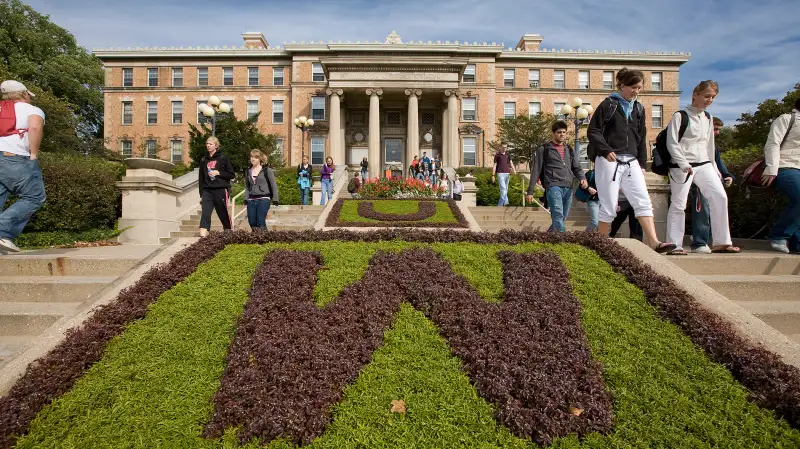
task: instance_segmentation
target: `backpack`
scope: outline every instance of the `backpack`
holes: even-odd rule
[[[773,185],[765,186],[762,183],[761,178],[766,167],[765,159],[760,159],[752,164],[744,171],[742,181],[742,186],[746,191],[745,195],[746,197],[762,195],[770,192]],[[782,148],[796,120],[796,114],[792,112],[790,121],[788,125],[787,130],[781,142],[780,146]]]
[[[352,178],[348,183],[347,189],[348,193],[354,193],[356,190],[355,178]]]
[[[671,163],[671,156],[667,147],[667,132],[669,129],[669,125],[657,135],[655,145],[652,154],[652,158],[651,171],[656,174],[666,177],[669,173],[670,165],[675,165]],[[681,140],[688,126],[689,119],[688,114],[685,110],[680,110],[681,122],[678,135],[678,141]],[[703,111],[706,117],[711,121],[711,116],[707,111]]]
[[[29,130],[26,129],[17,129],[16,126],[17,121],[16,118],[15,106],[16,100],[2,100],[0,103],[0,137],[4,137],[17,134],[21,137]]]
[[[601,132],[605,138],[605,131],[607,125],[614,116],[619,106],[619,101],[612,97],[608,97],[609,103],[611,104],[611,108],[610,113],[607,114],[601,128]],[[590,142],[587,146],[587,156],[590,161],[594,161],[597,156],[596,151]],[[640,120],[644,113],[643,106],[636,100],[635,107],[637,112]]]
[[[593,199],[597,199],[597,194],[593,195],[589,195],[588,189],[583,189],[579,187],[576,191],[575,194],[576,199],[581,202],[587,202]],[[593,187],[594,182],[595,174],[594,170],[590,170],[586,172],[586,179],[589,187]]]

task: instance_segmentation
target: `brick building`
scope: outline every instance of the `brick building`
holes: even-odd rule
[[[315,165],[331,155],[336,163],[358,164],[362,157],[369,157],[373,177],[379,170],[406,167],[412,157],[425,151],[441,157],[445,166],[491,165],[491,151],[486,144],[495,138],[497,120],[508,116],[556,111],[576,95],[596,107],[613,88],[615,72],[624,66],[645,71],[645,88],[640,98],[648,113],[648,140],[652,141],[679,106],[678,76],[680,66],[690,58],[688,54],[546,49],[539,35],[524,34],[514,49],[491,43],[402,41],[394,31],[382,42],[306,42],[270,46],[261,33],[243,33],[244,45],[239,48],[179,48],[101,49],[94,52],[105,65],[105,135],[108,146],[126,154],[188,162],[188,123],[198,123],[198,105],[213,95],[230,104],[239,119],[260,111],[258,126],[263,132],[275,134],[288,165],[299,163],[302,134],[292,123],[297,116],[314,118],[316,125],[306,134],[305,150]]]

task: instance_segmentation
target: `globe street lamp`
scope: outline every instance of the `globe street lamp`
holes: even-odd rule
[[[314,125],[314,119],[308,119],[304,116],[299,117],[294,119],[294,123],[297,128],[301,130],[301,164],[304,157],[304,150],[305,134],[310,127]]]
[[[218,113],[229,113],[231,110],[230,106],[226,103],[222,102],[217,96],[211,96],[207,103],[202,103],[198,106],[201,112],[204,116],[212,118],[212,136],[215,136],[216,118]]]
[[[580,154],[579,139],[579,130],[581,125],[588,122],[593,111],[592,106],[588,104],[584,105],[582,99],[578,97],[574,97],[569,104],[565,104],[561,109],[560,112],[564,120],[570,121],[574,124],[575,134],[574,148],[576,153]]]

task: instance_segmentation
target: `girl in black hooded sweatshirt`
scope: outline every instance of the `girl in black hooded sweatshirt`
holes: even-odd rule
[[[231,230],[232,222],[228,212],[228,205],[230,193],[230,181],[234,179],[235,175],[234,169],[228,157],[219,151],[220,144],[218,138],[211,136],[206,141],[206,145],[209,155],[203,158],[200,165],[199,178],[199,184],[201,203],[200,233],[202,238],[208,235],[211,225],[211,212],[215,210],[225,230]]]

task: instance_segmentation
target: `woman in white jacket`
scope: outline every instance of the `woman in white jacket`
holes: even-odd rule
[[[721,177],[715,163],[715,147],[712,118],[706,111],[718,93],[718,83],[708,80],[697,85],[693,91],[691,104],[684,109],[688,122],[683,136],[679,138],[679,132],[683,118],[681,112],[676,112],[668,126],[667,135],[667,147],[672,159],[669,172],[671,195],[671,201],[667,218],[667,242],[675,244],[676,248],[666,254],[679,255],[687,255],[686,251],[682,248],[685,230],[685,210],[689,192],[692,184],[696,185],[709,204],[713,242],[712,252],[735,253],[741,252],[739,248],[732,246],[728,217],[728,203]]]

